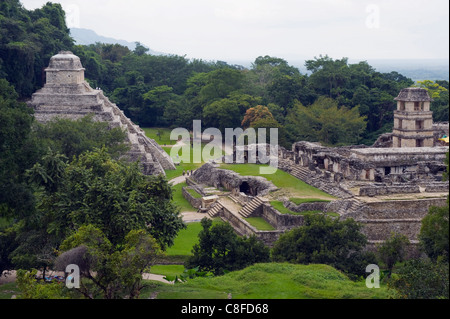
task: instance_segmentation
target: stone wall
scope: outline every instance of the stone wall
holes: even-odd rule
[[[355,215],[345,217],[351,217],[364,225],[363,232],[368,236],[368,240],[373,241],[382,241],[388,239],[393,231],[399,233],[406,235],[412,241],[417,242],[420,231],[422,218],[426,216],[431,206],[442,206],[446,205],[447,198],[439,198],[435,199],[403,200],[366,203]]]
[[[304,203],[297,205],[293,203],[290,201],[283,202],[283,203],[285,207],[294,212],[316,211],[326,211],[327,208],[329,204],[329,202],[314,202]]]
[[[266,245],[272,247],[274,243],[285,230],[263,231],[258,230],[251,225],[244,219],[234,214],[230,211],[224,207],[219,211],[219,216],[231,225],[237,233],[241,236],[250,236],[254,235]]]
[[[377,185],[373,185],[360,187],[359,194],[361,196],[369,196],[371,197],[381,195],[397,194],[420,193],[419,185],[413,185],[409,184],[403,185],[396,185],[392,186],[388,185]]]
[[[202,205],[202,199],[200,198],[196,198],[191,195],[187,189],[189,188],[187,187],[183,187],[182,190],[182,194],[185,199],[195,208],[199,209]]]
[[[269,204],[264,204],[259,212],[257,216],[264,218],[268,222],[276,229],[285,231],[297,227],[302,226],[304,222],[304,217],[300,215],[293,215],[283,214],[278,211]]]
[[[448,182],[433,183],[427,184],[425,187],[425,192],[449,192],[449,182],[447,181]]]

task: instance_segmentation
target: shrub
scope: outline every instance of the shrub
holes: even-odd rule
[[[205,218],[201,221],[203,229],[199,234],[199,243],[195,245],[192,250],[193,254],[188,260],[185,265],[187,269],[198,267],[200,271],[212,272],[215,275],[221,275],[228,271],[239,270],[255,263],[269,261],[270,257],[270,250],[254,236],[241,238],[237,236],[232,227],[227,223],[221,223],[213,225],[211,220]]]

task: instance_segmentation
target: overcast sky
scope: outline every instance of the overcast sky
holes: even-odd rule
[[[69,26],[91,29],[101,35],[129,41],[140,41],[153,50],[209,60],[237,61],[246,60],[253,61],[258,56],[269,55],[291,60],[311,59],[315,56],[327,54],[334,58],[348,57],[352,60],[389,59],[449,59],[449,0],[443,0],[169,0],[55,0],[65,8]],[[34,9],[43,5],[49,0],[20,0],[26,9]]]

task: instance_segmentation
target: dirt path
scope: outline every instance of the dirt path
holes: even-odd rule
[[[170,180],[169,183],[173,185],[171,186],[174,186],[178,184],[182,183],[186,181],[186,177],[184,176],[180,176],[176,177]]]

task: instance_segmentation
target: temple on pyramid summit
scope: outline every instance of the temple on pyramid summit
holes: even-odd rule
[[[103,94],[101,90],[91,88],[84,78],[84,69],[79,58],[70,51],[61,51],[50,59],[49,67],[45,69],[46,75],[46,83],[43,88],[34,93],[28,105],[34,108],[36,121],[44,124],[56,117],[76,120],[90,114],[94,114],[94,120],[107,122],[111,128],[119,127],[127,133],[127,141],[130,145],[130,149],[126,155],[130,161],[139,161],[144,174],[151,175],[165,174],[165,170],[176,169],[170,156],[153,140],[147,137],[142,129],[125,116],[123,112]]]

